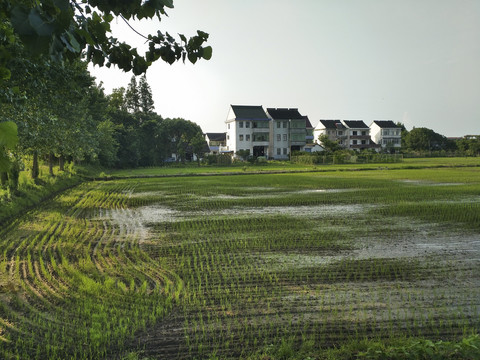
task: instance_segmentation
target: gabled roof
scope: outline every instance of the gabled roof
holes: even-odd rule
[[[206,135],[210,141],[225,141],[226,139],[226,133],[206,133]]]
[[[374,120],[376,121],[372,121],[376,124],[381,128],[401,128],[393,122],[394,121],[388,120]]]
[[[304,120],[305,118],[306,124],[306,129],[313,129],[313,127],[308,117],[309,116],[303,116]]]
[[[326,129],[346,129],[346,127],[339,121],[341,120],[320,120],[320,123],[322,123]]]
[[[287,120],[288,119],[302,119],[303,117],[299,112],[297,108],[267,108],[267,111],[273,119],[278,120],[283,119]]]
[[[349,128],[364,128],[368,129],[368,126],[361,120],[343,120],[344,124]]]
[[[262,106],[238,105],[231,105],[231,107],[234,112],[235,116],[237,120],[270,120],[264,111]]]

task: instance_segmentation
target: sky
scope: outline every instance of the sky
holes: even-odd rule
[[[408,131],[415,127],[426,127],[450,138],[471,134],[480,134],[480,0],[286,0],[174,0],[175,8],[167,11],[169,18],[129,23],[142,34],[154,33],[158,30],[175,36],[180,33],[190,37],[200,30],[210,33],[208,43],[213,49],[212,60],[201,60],[194,65],[180,62],[172,65],[158,61],[147,70],[147,80],[152,90],[156,112],[166,118],[180,117],[198,123],[204,132],[226,132],[225,122],[230,105],[262,105],[265,109],[269,107],[298,108],[302,115],[307,115],[314,126],[322,119],[362,120],[369,126],[373,120],[391,120],[404,123]],[[112,68],[90,66],[90,71],[110,94],[113,88],[127,87],[132,74]],[[144,52],[145,42],[120,20],[114,20],[113,35]]]

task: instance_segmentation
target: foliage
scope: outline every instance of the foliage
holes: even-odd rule
[[[247,159],[250,155],[250,149],[240,149],[242,150],[238,150],[235,154],[241,158],[243,160],[247,160]]]
[[[171,64],[176,61],[188,58],[193,64],[199,59],[210,59],[212,52],[211,46],[204,46],[209,34],[201,31],[189,39],[180,33],[178,41],[167,33],[157,32],[143,37],[148,41],[149,51],[144,55],[140,55],[134,47],[111,36],[111,23],[116,18],[124,21],[160,18],[166,15],[165,8],[173,8],[173,0],[121,2],[111,2],[88,0],[79,3],[67,0],[45,1],[40,2],[32,1],[8,0],[2,2],[0,9],[0,73],[3,79],[7,79],[11,73],[3,60],[11,55],[9,47],[19,42],[33,54],[47,54],[53,59],[59,60],[79,58],[84,51],[87,55],[87,59],[96,65],[107,66],[115,65],[127,72],[131,70],[137,75],[145,72],[151,63],[159,59]]]
[[[8,171],[10,167],[11,161],[10,157],[11,157],[10,153],[14,148],[18,142],[17,130],[17,126],[14,122],[10,121],[0,122],[0,173]]]
[[[142,112],[147,114],[148,113],[152,113],[154,109],[154,103],[152,93],[150,86],[147,81],[145,73],[144,75],[140,78],[138,90],[139,94],[139,106]]]
[[[450,150],[455,148],[455,144],[444,136],[439,134],[432,130],[427,128],[420,127],[412,129],[405,137],[405,143],[407,148],[413,150],[421,150],[425,151],[434,150]]]
[[[478,136],[473,136],[465,137],[456,141],[458,149],[466,155],[473,156],[479,156],[480,154],[480,135]]]
[[[318,141],[319,139],[320,143],[327,153],[328,152],[332,153],[334,152],[342,149],[341,145],[336,141],[331,140],[326,134],[322,134],[318,136]]]
[[[412,340],[401,346],[386,346],[382,344],[375,344],[366,351],[358,354],[359,359],[382,359],[403,360],[414,359],[418,360],[441,359],[476,359],[480,358],[480,336],[476,334],[465,338],[458,342],[440,341],[434,342],[426,339]]]

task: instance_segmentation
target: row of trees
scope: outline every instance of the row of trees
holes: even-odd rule
[[[88,72],[86,63],[77,60],[61,64],[44,59],[32,61],[18,47],[18,51],[8,64],[9,68],[13,70],[10,78],[1,84],[16,92],[14,101],[1,97],[0,117],[2,121],[2,135],[18,131],[18,136],[0,136],[0,144],[3,148],[3,155],[8,144],[8,159],[0,158],[0,162],[10,161],[9,166],[4,166],[1,175],[2,185],[17,189],[19,171],[29,164],[32,178],[37,179],[39,175],[39,160],[47,160],[52,176],[54,165],[58,162],[60,170],[64,170],[65,161],[96,163],[108,167],[130,167],[159,165],[174,153],[177,159],[184,161],[190,153],[202,154],[204,141],[201,128],[195,123],[182,119],[164,119],[155,112],[151,89],[144,74],[139,80],[134,75],[126,88],[115,89],[110,95],[106,95],[102,87],[97,85]]]
[[[52,166],[54,157],[58,157],[62,168],[65,158],[90,160],[108,164],[139,163],[142,156],[138,153],[135,159],[126,161],[118,155],[125,132],[134,121],[122,111],[109,113],[105,108],[111,101],[93,81],[81,59],[86,59],[96,65],[109,67],[113,65],[127,72],[131,71],[136,75],[144,74],[150,65],[158,60],[171,64],[178,61],[194,63],[200,59],[210,60],[213,48],[205,45],[209,34],[199,30],[190,39],[180,33],[177,40],[167,33],[143,34],[134,30],[143,42],[148,43],[148,50],[143,54],[139,54],[136,47],[122,41],[112,34],[110,24],[116,19],[121,21],[161,19],[173,5],[173,0],[122,2],[75,1],[71,0],[44,1],[1,0],[0,6],[0,176],[3,185],[16,179],[26,154],[33,158],[32,177],[38,178],[38,157],[47,157]],[[154,103],[136,104],[130,93],[124,95],[132,102],[128,106],[134,114],[139,110],[150,115]],[[132,141],[138,141],[141,131],[128,134]],[[188,139],[177,139],[173,144],[186,143]]]

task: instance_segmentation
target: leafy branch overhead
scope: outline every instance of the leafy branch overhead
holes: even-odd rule
[[[93,0],[53,0],[37,1],[5,0],[0,6],[0,59],[4,60],[8,55],[8,46],[14,44],[18,37],[26,48],[35,54],[49,54],[51,58],[58,60],[77,58],[85,53],[88,60],[96,65],[109,67],[114,64],[126,72],[131,71],[136,75],[144,73],[153,62],[160,59],[170,64],[188,59],[192,64],[201,59],[209,60],[212,55],[212,48],[204,45],[208,39],[208,34],[202,31],[189,38],[179,33],[178,41],[167,33],[158,32],[144,36],[148,43],[148,50],[145,55],[139,54],[136,48],[112,36],[110,24],[117,16],[126,21],[159,18],[166,15],[165,8],[173,8],[173,0],[143,0],[123,1]],[[9,75],[4,63],[0,63],[0,77],[7,79]]]

